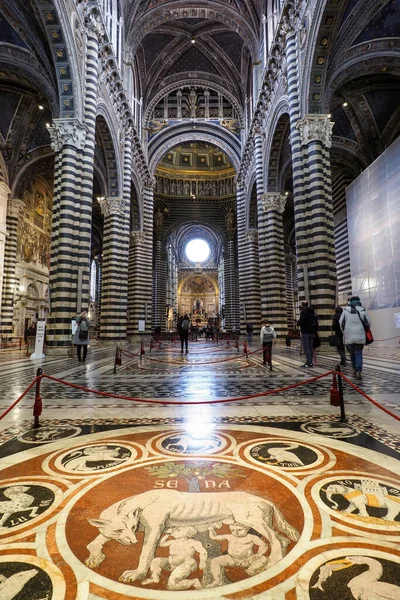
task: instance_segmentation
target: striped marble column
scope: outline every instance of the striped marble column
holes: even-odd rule
[[[158,208],[154,217],[154,228],[155,236],[153,286],[153,327],[161,327],[164,331],[166,326],[165,309],[167,300],[166,297],[166,263],[163,248],[163,236],[164,216],[162,210]]]
[[[228,239],[224,255],[224,278],[225,300],[225,327],[227,330],[231,330],[236,327],[234,311],[235,297],[235,243],[234,239],[228,238]]]
[[[126,338],[127,305],[127,264],[125,247],[129,240],[124,239],[125,228],[124,224],[126,209],[124,201],[119,198],[99,198],[99,202],[104,218],[103,241],[102,276],[101,315],[100,326],[100,338],[104,340],[122,340]]]
[[[122,198],[110,198],[99,201],[105,218],[104,227],[104,242],[102,268],[102,293],[100,301],[100,339],[117,340],[125,340],[127,333],[128,309],[128,274],[130,231],[130,205],[132,162],[132,130],[128,122],[123,129],[121,142],[123,151],[123,175]]]
[[[130,320],[129,329],[130,336],[138,333],[138,320],[146,320],[146,332],[152,332],[152,280],[153,272],[152,268],[153,258],[153,187],[151,180],[148,186],[143,188],[143,231],[134,231],[131,235],[131,241],[129,261],[129,275],[128,304]]]
[[[82,305],[85,307],[89,305],[90,291],[91,230],[92,226],[93,182],[97,103],[98,99],[99,75],[100,67],[99,54],[100,44],[103,39],[104,32],[101,25],[97,19],[96,14],[91,13],[85,21],[86,29],[86,54],[85,71],[84,122],[86,130],[85,145],[80,164],[80,185],[81,193],[79,217],[77,221],[77,228],[79,251],[79,264]]]
[[[74,119],[55,119],[49,129],[52,140],[52,146],[56,153],[55,162],[55,184],[53,200],[53,221],[51,245],[51,257],[49,282],[50,298],[50,314],[47,325],[46,343],[50,352],[55,349],[70,346],[71,332],[71,319],[84,308],[88,309],[88,304],[83,304],[82,289],[81,249],[79,245],[80,191],[78,185],[78,167],[80,151],[83,151],[86,128]]]
[[[297,125],[301,138],[302,144],[307,154],[308,183],[307,190],[307,195],[309,231],[308,270],[308,281],[310,301],[315,308],[320,318],[320,331],[329,334],[331,327],[331,320],[335,304],[336,290],[336,268],[334,242],[333,213],[329,158],[327,151],[330,147],[333,124],[329,115],[308,115],[299,121]]]
[[[265,237],[265,260],[262,264],[261,271],[264,275],[261,281],[261,303],[262,319],[269,319],[276,331],[278,336],[284,336],[287,332],[286,295],[285,266],[284,241],[282,216],[286,202],[286,196],[275,192],[266,192],[260,198],[263,211],[263,230]]]
[[[7,236],[4,251],[4,272],[2,292],[1,318],[0,327],[1,334],[11,336],[13,332],[13,324],[14,302],[15,296],[18,292],[17,287],[18,283],[15,277],[17,253],[17,233],[19,218],[24,204],[23,200],[9,199],[6,221]]]
[[[247,226],[247,221],[245,199],[245,191],[243,187],[238,184],[237,191],[237,232],[238,254],[239,293],[240,305],[240,327],[241,331],[245,331],[246,322],[251,322],[254,326],[258,326],[261,320],[260,305],[260,287],[258,257],[258,240],[256,231],[249,233]]]
[[[297,124],[301,116],[300,98],[299,94],[301,79],[297,50],[297,37],[295,29],[291,27],[286,34],[287,89],[290,123],[290,137],[292,156],[292,163],[294,206],[298,286],[299,292],[299,300],[309,300],[308,281],[308,219],[305,190],[305,173],[301,140]]]
[[[0,315],[1,317],[2,294],[3,283],[4,275],[4,261],[5,251],[7,232],[7,224],[6,222],[7,216],[8,198],[11,193],[11,191],[7,184],[3,181],[0,181]]]

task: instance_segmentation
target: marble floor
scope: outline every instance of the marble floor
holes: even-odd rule
[[[39,367],[52,379],[44,378],[40,384],[43,407],[39,428],[33,428],[34,387],[0,422],[0,600],[200,599],[344,600],[356,598],[372,600],[400,599],[400,422],[370,403],[363,393],[400,418],[400,350],[374,345],[364,350],[363,380],[355,380],[348,364],[342,370],[359,389],[344,381],[346,420],[341,422],[339,409],[330,405],[332,375],[325,376],[339,361],[331,347],[321,351],[314,369],[303,369],[304,358],[295,347],[275,346],[272,371],[265,367],[254,343],[248,357],[238,348],[201,341],[190,343],[188,355],[181,355],[176,344],[164,343],[138,359],[138,345],[126,346],[114,374],[115,349],[91,344],[86,362],[80,364],[75,357],[49,357],[35,362],[18,349],[0,349],[0,413],[4,412],[32,382]],[[95,394],[89,389],[121,397]],[[54,379],[80,386],[71,387]]]

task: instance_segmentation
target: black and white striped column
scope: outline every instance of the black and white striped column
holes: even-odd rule
[[[296,30],[292,27],[286,34],[287,89],[289,106],[290,128],[290,137],[292,156],[292,163],[294,206],[297,264],[297,275],[300,300],[309,300],[308,281],[308,219],[305,190],[305,174],[301,139],[297,124],[301,116],[300,97],[299,93],[301,80],[301,75],[299,71],[299,65]]]
[[[163,250],[163,238],[164,216],[162,208],[158,207],[154,216],[154,232],[155,236],[153,281],[153,327],[160,327],[165,331],[166,323],[166,305],[167,301],[166,294],[166,273],[167,267],[165,257]]]
[[[84,145],[86,129],[76,119],[55,119],[49,129],[52,140],[52,146],[56,153],[55,168],[55,182],[53,202],[53,220],[51,246],[51,256],[49,284],[50,314],[47,325],[46,345],[50,351],[60,348],[70,346],[71,334],[71,319],[79,313],[82,308],[88,309],[88,305],[83,304],[81,281],[82,276],[79,241],[80,198],[78,165]]]
[[[92,225],[93,183],[96,118],[98,95],[100,63],[99,58],[99,49],[104,33],[101,25],[93,14],[86,20],[86,52],[85,75],[84,120],[86,131],[85,144],[80,163],[80,189],[81,193],[79,217],[77,226],[79,253],[79,280],[81,288],[82,306],[86,308],[89,304],[90,290],[91,229]]]
[[[131,235],[131,241],[129,261],[129,277],[128,300],[129,316],[130,320],[129,329],[130,336],[138,333],[138,320],[145,320],[146,332],[152,332],[152,307],[153,245],[153,185],[150,181],[148,186],[143,188],[143,231],[134,231]]]
[[[4,274],[4,263],[5,251],[7,232],[7,222],[6,224],[8,202],[8,198],[11,193],[11,191],[7,184],[2,180],[0,180],[0,318],[1,316],[2,294]]]
[[[309,245],[307,261],[308,269],[308,282],[310,301],[315,308],[320,318],[320,331],[329,334],[331,327],[331,319],[335,305],[336,289],[336,270],[334,240],[333,213],[330,171],[329,155],[327,151],[330,147],[333,124],[329,115],[308,115],[299,121],[297,125],[307,157],[308,182],[307,189],[307,215],[309,226]]]
[[[268,319],[276,330],[278,336],[284,336],[287,332],[286,295],[285,265],[283,225],[282,216],[286,202],[286,196],[275,192],[266,192],[260,198],[263,211],[262,225],[264,242],[263,247],[264,255],[260,270],[263,275],[261,282],[262,287],[261,302],[262,319]]]
[[[258,242],[257,233],[247,229],[247,221],[245,199],[245,189],[239,184],[237,190],[237,229],[238,251],[239,296],[240,302],[240,327],[241,331],[245,331],[246,323],[251,322],[253,326],[258,327],[261,319],[260,308],[260,287],[258,257]]]
[[[6,221],[7,236],[4,251],[4,273],[2,291],[1,318],[0,329],[1,334],[11,336],[13,332],[13,324],[14,302],[15,296],[18,292],[17,285],[18,283],[15,277],[17,253],[17,232],[21,211],[24,205],[23,200],[13,199],[9,199]]]
[[[126,336],[127,310],[127,253],[125,249],[130,240],[124,239],[125,230],[124,226],[125,214],[127,210],[125,203],[121,198],[102,198],[98,200],[104,217],[103,244],[102,271],[102,285],[100,331],[100,339],[107,340],[124,340]]]
[[[234,311],[235,297],[235,243],[234,239],[228,237],[226,248],[224,254],[224,278],[225,300],[225,327],[227,330],[231,330],[236,327]]]

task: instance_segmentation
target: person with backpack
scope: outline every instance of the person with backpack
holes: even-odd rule
[[[300,317],[297,324],[300,327],[302,343],[306,357],[306,361],[303,367],[313,367],[314,338],[317,332],[318,326],[318,318],[313,307],[309,306],[305,300],[302,304],[302,309],[300,313]]]
[[[86,360],[88,346],[89,344],[89,321],[87,317],[87,314],[84,310],[76,320],[77,326],[73,339],[73,343],[77,348],[77,356],[79,362]],[[82,355],[82,346],[83,348],[83,358]]]
[[[357,379],[362,379],[363,357],[363,349],[365,342],[365,326],[370,327],[371,323],[370,317],[365,309],[361,304],[360,298],[354,295],[350,300],[349,305],[344,308],[339,320],[340,327],[343,333],[344,343],[349,351],[354,373]]]
[[[188,338],[190,326],[190,321],[188,316],[185,312],[184,317],[179,319],[178,324],[178,332],[180,337],[181,345],[181,354],[183,354],[184,346],[185,344],[185,353],[188,354]]]
[[[270,324],[269,321],[264,321],[260,333],[260,342],[263,348],[263,365],[269,365],[269,370],[272,371],[272,348],[273,342],[276,337],[276,333],[274,329]]]

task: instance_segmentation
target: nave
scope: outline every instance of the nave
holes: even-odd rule
[[[314,369],[302,369],[304,359],[296,347],[274,346],[272,373],[265,369],[255,341],[246,359],[242,349],[200,340],[189,344],[189,354],[180,356],[178,344],[164,343],[139,359],[137,346],[127,346],[114,375],[114,350],[91,344],[86,363],[78,363],[76,357],[47,357],[42,361],[32,361],[19,350],[1,350],[1,414],[15,401],[35,376],[38,366],[51,377],[96,390],[137,398],[133,401],[98,396],[44,379],[41,385],[43,408],[39,429],[32,429],[33,390],[1,422],[0,545],[0,591],[13,600],[49,600],[147,598],[156,600],[237,598],[283,600],[353,599],[362,587],[398,598],[400,577],[400,440],[397,420],[375,407],[345,381],[346,423],[339,422],[339,409],[329,405],[332,376],[267,396],[239,399],[304,381],[330,371],[338,361],[331,348],[321,352]],[[400,417],[400,391],[399,352],[373,347],[364,351],[365,365],[360,390]],[[345,365],[343,371],[352,382],[351,368]],[[156,400],[162,404],[143,403],[139,399]],[[231,398],[227,403],[207,403]]]

